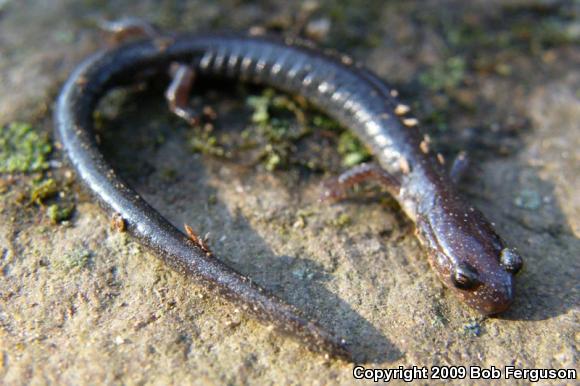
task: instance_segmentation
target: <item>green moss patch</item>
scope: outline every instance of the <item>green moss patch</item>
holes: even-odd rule
[[[55,259],[54,264],[56,268],[66,272],[78,271],[89,266],[91,259],[91,251],[80,248],[82,249],[75,250],[65,254],[62,257]]]
[[[33,186],[30,195],[30,201],[40,205],[48,199],[53,197],[57,195],[58,191],[58,187],[56,181],[52,178],[47,179],[39,181]]]
[[[57,224],[70,219],[74,210],[75,206],[72,204],[51,204],[47,209],[47,214],[53,224]]]
[[[48,162],[47,157],[53,149],[47,137],[41,134],[30,125],[25,123],[14,122],[3,127],[0,132],[0,173],[31,172],[36,172],[48,169]]]
[[[218,129],[219,122],[201,122],[189,132],[187,140],[192,152],[229,159],[245,159],[246,164],[260,165],[268,171],[285,170],[298,166],[314,171],[327,171],[337,158],[331,154],[327,150],[336,148],[344,166],[349,167],[365,161],[371,158],[371,154],[355,135],[343,128],[339,123],[328,117],[312,106],[303,97],[286,95],[269,87],[256,94],[244,92],[249,123],[241,133],[230,133]]]
[[[420,82],[425,86],[434,91],[443,90],[450,90],[455,88],[460,85],[464,78],[466,67],[465,59],[459,56],[454,56],[449,58],[445,61],[434,66],[428,71],[421,74],[419,78]]]
[[[369,159],[371,155],[354,134],[345,130],[335,121],[319,113],[306,103],[302,104],[283,94],[278,94],[271,89],[267,89],[260,95],[247,98],[247,104],[253,109],[252,120],[258,127],[258,136],[263,138],[267,143],[263,157],[264,164],[267,170],[274,170],[287,165],[289,156],[296,143],[303,138],[310,136],[315,131],[321,131],[339,133],[338,153],[342,156],[344,166],[352,166]]]
[[[48,178],[35,181],[30,188],[28,202],[42,208],[46,208],[46,214],[53,224],[58,224],[68,220],[72,217],[75,207],[72,196],[68,188],[59,183],[53,178]]]

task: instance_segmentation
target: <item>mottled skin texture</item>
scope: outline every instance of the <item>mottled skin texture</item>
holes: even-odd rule
[[[395,100],[396,91],[392,90],[379,79],[346,56],[326,55],[293,41],[279,42],[267,39],[245,36],[216,35],[196,36],[182,35],[141,41],[97,54],[86,60],[71,76],[60,95],[55,115],[57,130],[70,159],[79,176],[107,208],[120,215],[127,225],[127,230],[156,251],[165,262],[174,269],[217,290],[220,294],[238,304],[258,319],[298,338],[312,349],[343,357],[350,356],[344,341],[326,332],[316,324],[301,317],[298,311],[262,289],[217,259],[202,245],[193,241],[172,225],[121,180],[105,161],[96,144],[92,130],[92,113],[99,99],[112,88],[135,81],[136,77],[165,72],[173,62],[190,65],[198,76],[228,77],[259,84],[267,84],[291,93],[300,94],[357,134],[373,151],[387,178],[383,179],[389,190],[400,202],[406,213],[416,222],[419,235],[431,252],[431,262],[443,281],[469,305],[488,315],[506,310],[513,298],[513,280],[506,268],[515,273],[521,265],[521,260],[511,250],[507,250],[481,214],[463,202],[456,193],[435,155],[421,150],[422,138],[417,129],[415,119],[405,115],[409,111]]]

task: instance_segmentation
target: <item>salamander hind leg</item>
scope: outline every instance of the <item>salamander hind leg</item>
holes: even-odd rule
[[[386,171],[375,164],[367,164],[365,163],[354,167],[346,171],[337,177],[332,178],[324,182],[323,190],[321,196],[320,201],[328,201],[335,202],[348,198],[348,190],[357,184],[369,181],[377,182],[382,186],[386,188],[389,193],[393,194],[397,194],[400,188],[400,182],[394,177]]]
[[[169,70],[170,75],[172,80],[165,94],[170,109],[173,113],[182,118],[192,125],[197,123],[197,115],[195,111],[189,107],[188,101],[191,89],[195,76],[192,68],[180,63],[172,63]],[[161,38],[161,34],[158,29],[151,24],[143,20],[136,18],[125,18],[113,21],[101,21],[100,28],[111,36],[112,44],[117,45],[128,40],[138,37],[144,37],[152,39],[157,39]],[[146,72],[144,78],[150,75]]]
[[[170,70],[170,75],[172,76],[172,80],[165,94],[170,110],[179,117],[185,119],[189,124],[194,125],[198,123],[199,114],[189,106],[189,96],[195,77],[195,73],[191,67],[180,63],[172,63]]]

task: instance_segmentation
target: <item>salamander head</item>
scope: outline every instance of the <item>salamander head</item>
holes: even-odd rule
[[[463,301],[483,314],[488,315],[501,313],[510,307],[514,297],[514,281],[513,277],[521,268],[523,264],[522,258],[512,249],[507,247],[480,212],[472,208],[465,212],[454,210],[447,205],[444,211],[429,216],[430,222],[429,226],[431,237],[427,240],[431,247],[432,255],[430,260],[442,281],[456,293]]]
[[[513,275],[522,267],[522,259],[512,249],[504,248],[498,255],[488,256],[479,255],[479,264],[472,264],[467,261],[462,261],[452,266],[449,273],[448,280],[449,284],[466,303],[483,314],[488,315],[497,314],[507,310],[514,300],[514,284]]]

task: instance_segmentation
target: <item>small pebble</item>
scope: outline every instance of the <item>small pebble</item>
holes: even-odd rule
[[[540,207],[542,202],[540,194],[536,191],[528,189],[523,189],[525,190],[521,190],[517,197],[515,197],[514,202],[515,205],[520,208],[530,210],[536,210]]]
[[[321,19],[316,19],[309,22],[306,26],[305,33],[307,37],[316,41],[322,41],[326,39],[329,33],[331,26],[331,21],[327,18],[319,18]]]

